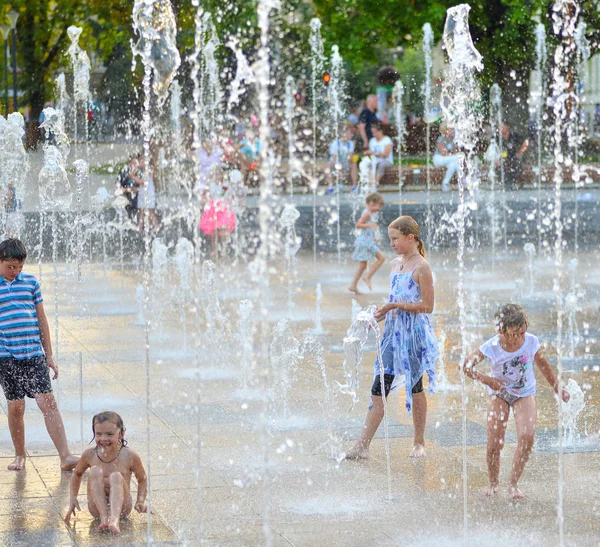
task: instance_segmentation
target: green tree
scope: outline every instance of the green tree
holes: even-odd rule
[[[428,22],[432,25],[436,41],[441,40],[447,9],[457,3],[449,0],[428,1],[410,0],[390,0],[384,3],[377,0],[350,0],[344,2],[325,0],[313,0],[317,16],[321,19],[323,26],[323,35],[331,43],[337,43],[355,80],[354,89],[367,93],[375,87],[373,75],[378,65],[391,64],[393,53],[399,46],[405,49],[420,47],[423,23]],[[533,15],[538,13],[540,19],[545,25],[549,43],[553,45],[551,24],[552,2],[545,0],[489,0],[471,5],[470,28],[475,45],[484,58],[484,69],[481,78],[485,88],[497,81],[503,88],[505,97],[511,106],[507,113],[512,121],[527,120],[528,76],[535,63],[535,22]],[[593,0],[584,0],[581,4],[580,18],[587,22],[587,36],[592,46],[592,53],[600,49],[600,15]]]

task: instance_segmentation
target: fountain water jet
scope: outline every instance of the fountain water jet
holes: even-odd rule
[[[449,68],[442,94],[441,106],[448,124],[455,128],[455,138],[459,151],[459,204],[457,213],[458,217],[458,250],[457,255],[458,267],[457,300],[459,311],[461,342],[461,363],[465,361],[467,354],[467,344],[464,279],[465,225],[470,211],[476,208],[475,193],[478,181],[473,180],[473,158],[477,131],[480,125],[479,116],[472,105],[479,99],[479,89],[475,74],[483,69],[482,57],[474,46],[470,35],[468,23],[469,5],[463,4],[447,10],[443,39],[449,59]],[[467,457],[466,448],[466,405],[465,378],[461,368],[463,463],[462,475],[463,481],[463,532],[466,538],[468,527],[468,513],[467,509],[468,491]],[[465,182],[472,202],[467,207],[464,194]]]

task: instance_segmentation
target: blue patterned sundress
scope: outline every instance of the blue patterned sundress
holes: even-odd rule
[[[369,261],[375,259],[376,255],[379,251],[378,242],[380,238],[379,230],[365,229],[357,228],[358,235],[356,236],[355,243],[355,249],[351,258],[356,261]],[[370,213],[371,222],[378,223],[379,216],[379,212],[374,213]],[[369,211],[365,210],[363,214],[363,215]]]
[[[406,407],[410,415],[412,406],[412,389],[422,376],[427,372],[429,394],[433,394],[435,390],[435,364],[438,354],[437,342],[428,314],[411,312],[403,310],[391,310],[386,315],[383,337],[381,343],[381,355],[384,366],[384,373],[396,375],[391,390],[401,386],[404,376],[406,389]],[[413,303],[422,301],[420,286],[414,281],[413,276],[414,269],[410,272],[404,273],[395,271],[395,263],[390,276],[390,293],[388,302],[404,302]],[[380,375],[379,355],[374,364],[375,378]]]

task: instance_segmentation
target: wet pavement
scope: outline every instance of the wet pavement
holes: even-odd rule
[[[150,303],[143,318],[135,290],[142,278],[140,261],[126,262],[122,277],[119,264],[84,266],[82,287],[78,286],[73,264],[58,264],[56,285],[51,264],[42,267],[42,288],[53,337],[58,319],[58,360],[63,374],[54,385],[72,449],[77,454],[91,441],[91,417],[100,410],[116,410],[124,418],[129,446],[140,452],[150,476],[150,502],[154,513],[149,530],[146,515],[133,514],[118,538],[96,531],[82,494],[79,498],[83,510],[69,527],[62,520],[68,504],[69,473],[61,472],[39,410],[29,400],[25,423],[29,457],[25,473],[5,470],[12,454],[4,398],[0,403],[0,545],[199,545],[231,546],[267,544],[266,534],[275,546],[450,545],[559,545],[559,529],[556,522],[558,497],[557,407],[549,386],[538,374],[538,441],[520,484],[528,498],[516,503],[505,492],[516,437],[511,417],[502,462],[500,495],[490,501],[480,495],[487,482],[485,458],[486,391],[478,384],[466,383],[466,444],[463,448],[462,399],[457,364],[461,354],[456,296],[457,264],[453,253],[432,251],[430,258],[435,277],[436,309],[433,318],[438,339],[446,338],[441,355],[447,381],[429,401],[426,459],[418,461],[407,458],[412,446],[412,421],[406,414],[402,390],[390,398],[389,421],[392,496],[389,500],[383,427],[376,435],[369,460],[357,462],[331,460],[329,451],[339,455],[361,432],[372,376],[373,346],[361,363],[357,406],[337,386],[344,381],[342,343],[351,318],[352,296],[346,289],[355,267],[346,253],[338,266],[335,253],[321,256],[315,269],[311,254],[301,254],[291,288],[293,306],[289,307],[286,261],[273,262],[267,300],[251,280],[242,260],[222,259],[215,270],[220,309],[199,284],[200,270],[192,273],[192,293],[181,296],[177,266],[172,264],[152,274]],[[564,451],[564,539],[566,545],[598,545],[600,540],[600,492],[596,486],[600,461],[600,411],[596,400],[600,389],[600,280],[596,273],[596,253],[581,253],[573,288],[579,293],[574,319],[580,332],[573,356],[564,356],[565,379],[574,378],[586,393],[586,405],[577,422],[580,436]],[[519,300],[530,314],[530,331],[540,337],[552,364],[556,364],[555,266],[553,256],[536,256],[531,279],[522,250],[491,257],[488,249],[465,254],[466,330],[470,349],[493,334],[492,315],[498,304]],[[291,332],[301,343],[316,326],[316,283],[322,284],[322,330],[291,376],[284,419],[281,388],[270,398],[277,377],[268,365],[271,330],[279,320],[289,316]],[[383,303],[387,289],[387,265],[374,277],[374,292],[356,297],[360,306]],[[242,325],[237,308],[242,298],[254,301],[254,313]],[[148,370],[146,364],[144,318],[151,319]],[[258,341],[251,350],[242,343],[255,325]],[[568,291],[571,283],[566,252],[563,285]],[[24,270],[38,275],[38,266],[32,262]],[[324,369],[319,368],[319,344],[323,347]],[[463,468],[467,473],[467,496],[463,496]],[[331,391],[324,392],[324,371]]]

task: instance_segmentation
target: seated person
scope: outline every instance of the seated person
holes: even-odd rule
[[[375,171],[375,182],[378,184],[384,174],[387,167],[393,165],[393,143],[390,137],[384,134],[381,123],[377,122],[372,124],[371,128],[373,135],[369,142],[369,149],[364,151],[364,155],[368,155],[372,157]]]
[[[511,189],[515,187],[522,168],[522,158],[529,145],[529,139],[524,139],[519,135],[511,131],[510,123],[504,122],[501,127],[502,143],[502,157],[504,161],[504,166],[505,184],[507,188]]]
[[[442,126],[440,138],[437,138],[435,151],[433,157],[433,164],[437,167],[446,167],[446,172],[442,184],[442,191],[446,193],[449,189],[449,184],[454,174],[458,174],[459,170],[459,157],[455,155],[454,132],[453,128]]]
[[[355,143],[352,139],[353,136],[352,125],[347,124],[341,137],[331,142],[329,151],[330,153],[330,163],[331,175],[328,193],[333,192],[333,186],[339,176],[340,183],[347,179],[349,174],[353,187],[357,186],[358,175],[357,164],[354,160]]]

